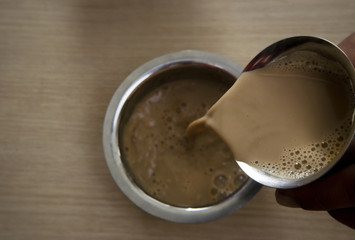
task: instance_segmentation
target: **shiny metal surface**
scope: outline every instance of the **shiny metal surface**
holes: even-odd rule
[[[137,89],[141,89],[151,78],[155,74],[166,71],[177,66],[183,69],[186,66],[196,65],[201,67],[217,69],[226,72],[235,79],[242,73],[242,67],[231,61],[220,56],[206,52],[191,50],[188,50],[165,55],[152,60],[138,68],[128,76],[115,92],[108,107],[105,118],[103,129],[103,144],[105,156],[108,167],[115,182],[126,196],[139,207],[150,214],[169,221],[187,223],[194,223],[210,221],[222,217],[235,211],[241,207],[253,197],[262,186],[251,179],[250,178],[242,188],[230,197],[223,201],[214,205],[200,208],[185,208],[172,206],[158,201],[145,193],[136,185],[126,169],[121,157],[121,152],[118,135],[120,130],[120,125],[124,118],[125,113],[124,108],[128,100],[135,93]]]
[[[265,66],[274,59],[287,51],[298,50],[308,50],[316,52],[324,56],[341,64],[349,75],[353,84],[353,88],[354,90],[355,74],[354,66],[342,50],[334,44],[326,40],[319,38],[307,36],[300,36],[285,39],[277,42],[264,49],[255,57],[251,61],[246,67],[243,72],[254,70]],[[339,159],[331,163],[326,167],[320,169],[317,173],[301,179],[284,179],[271,175],[242,162],[236,161],[245,173],[256,181],[267,186],[277,188],[293,188],[305,185],[319,178],[331,169],[335,165],[346,150],[352,140],[355,130],[353,125],[352,127],[350,137],[346,139],[347,143],[345,148],[341,151]],[[354,120],[354,112],[353,114],[353,122]]]

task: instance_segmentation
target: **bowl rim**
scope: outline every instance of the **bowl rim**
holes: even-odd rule
[[[108,106],[105,117],[103,127],[103,149],[107,165],[112,176],[116,184],[126,196],[129,199],[138,207],[152,215],[172,222],[189,223],[198,223],[210,221],[223,217],[236,211],[248,202],[260,189],[263,186],[250,178],[238,191],[229,197],[215,205],[193,208],[172,206],[157,200],[147,194],[136,185],[125,168],[121,158],[121,153],[119,148],[118,129],[122,116],[122,110],[129,97],[135,89],[153,74],[164,70],[168,71],[168,68],[178,64],[184,64],[188,65],[195,64],[211,68],[219,69],[228,73],[237,79],[244,69],[236,63],[217,54],[196,50],[184,50],[182,51],[170,53],[153,59],[143,64],[131,73],[127,77],[116,90]]]

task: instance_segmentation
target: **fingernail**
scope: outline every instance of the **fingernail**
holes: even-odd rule
[[[276,190],[275,194],[276,200],[279,204],[288,207],[295,208],[299,208],[300,206],[294,198],[288,194],[283,190]]]

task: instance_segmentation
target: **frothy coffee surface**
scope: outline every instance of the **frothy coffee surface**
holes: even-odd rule
[[[198,73],[179,77],[178,72],[173,81],[166,81],[146,94],[135,106],[132,113],[123,129],[121,136],[121,145],[124,149],[123,155],[126,162],[136,183],[147,193],[160,201],[176,206],[198,207],[211,205],[227,197],[239,189],[248,179],[236,163],[232,153],[222,140],[212,131],[206,131],[198,136],[192,147],[188,147],[185,137],[186,128],[190,122],[204,115],[207,111],[229,88],[217,76],[213,77],[209,74],[202,74]]]
[[[233,86],[208,112],[204,117],[191,124],[189,128],[190,134],[200,126],[205,124],[215,130],[225,141],[231,149],[236,159],[247,163],[268,173],[282,178],[295,179],[306,177],[315,173],[338,157],[350,137],[350,130],[353,124],[354,102],[354,94],[351,82],[345,70],[338,64],[312,51],[296,51],[280,57],[267,65],[266,67],[243,73]]]

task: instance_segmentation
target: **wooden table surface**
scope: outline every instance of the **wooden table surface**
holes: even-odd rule
[[[105,162],[102,145],[102,125],[106,108],[115,90],[129,73],[148,60],[163,54],[185,49],[198,49],[223,55],[245,66],[252,57],[266,46],[283,38],[298,35],[312,35],[325,38],[337,43],[355,30],[355,0],[344,0],[254,1],[250,0],[196,1],[192,0],[174,1],[110,1],[60,0],[56,1],[38,0],[0,0],[0,239],[331,239],[354,239],[355,231],[335,221],[324,212],[313,212],[279,206],[274,200],[274,190],[264,187],[245,207],[233,214],[216,221],[202,224],[180,224],[164,221],[148,215],[130,202],[117,187],[110,175]]]

